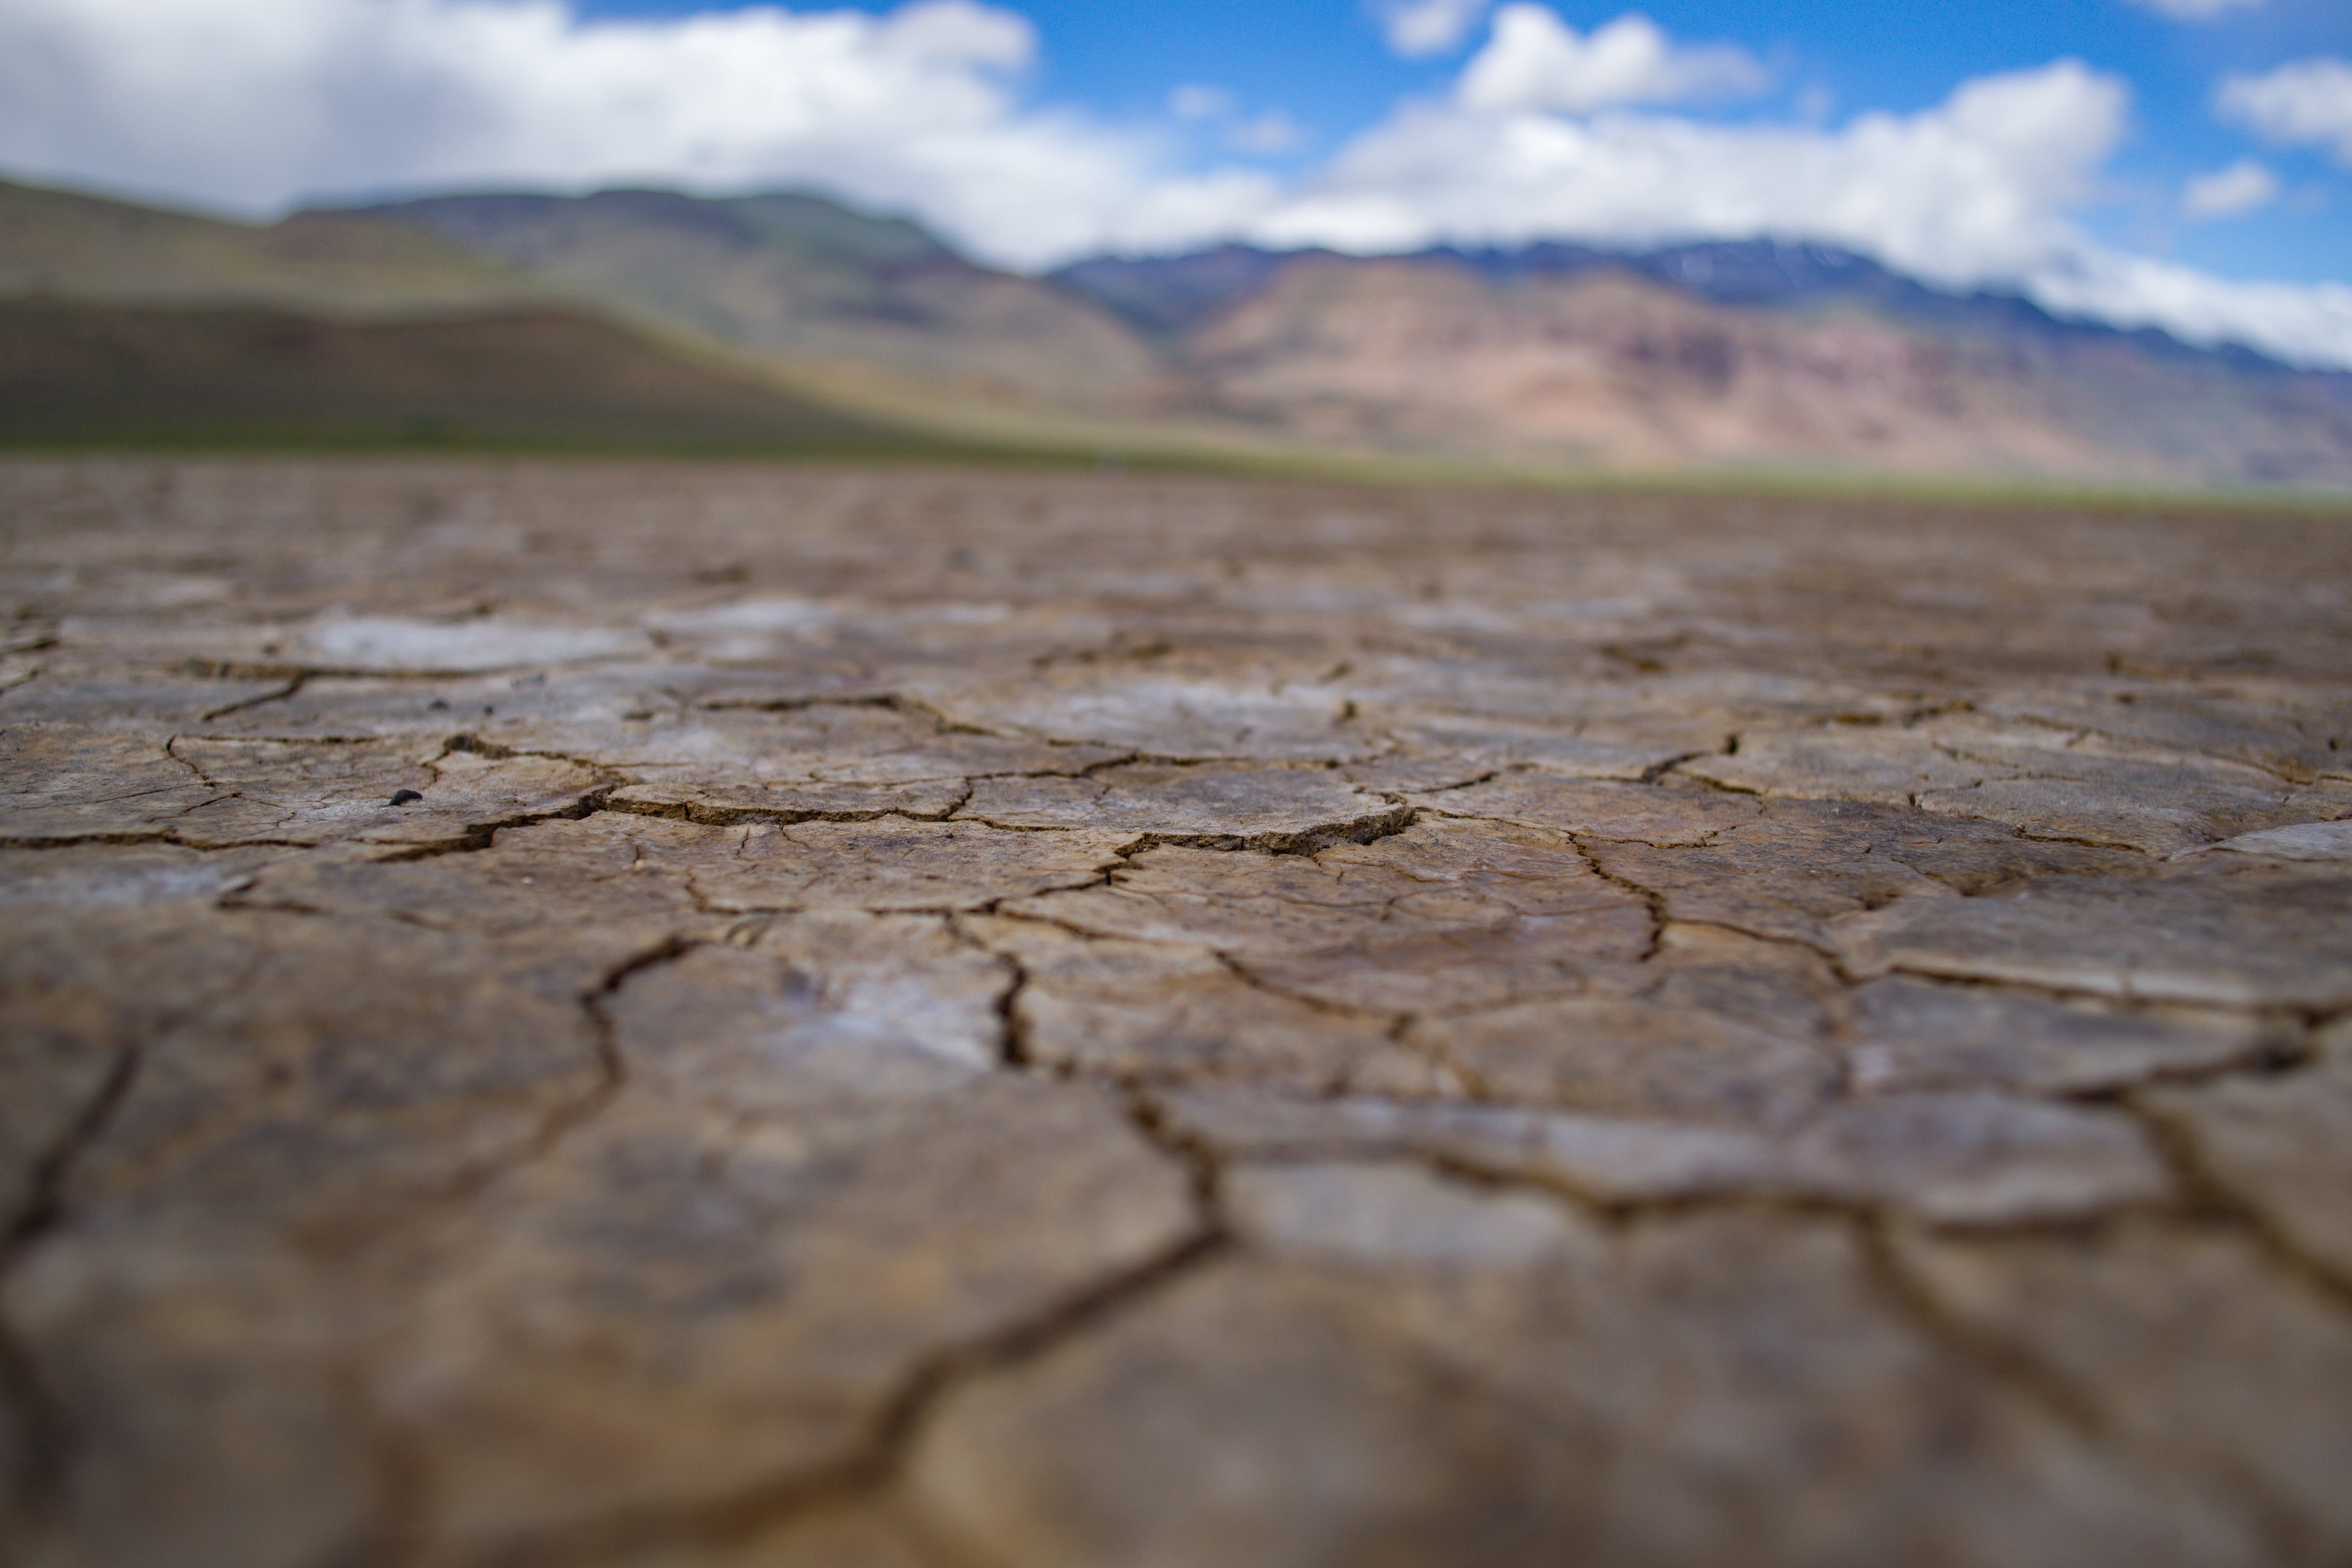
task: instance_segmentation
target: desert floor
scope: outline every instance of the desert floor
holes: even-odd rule
[[[1100,1568],[2345,1564],[2352,1537],[2352,519],[2309,511],[1387,489],[1137,476],[755,467],[98,460],[0,465],[0,1558],[60,1567]]]

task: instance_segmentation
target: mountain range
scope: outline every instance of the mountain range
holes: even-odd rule
[[[1373,258],[1225,247],[1180,258],[1094,258],[1038,279],[978,266],[917,225],[792,192],[714,199],[659,191],[461,195],[299,214],[271,226],[242,225],[69,193],[0,184],[0,438],[105,426],[111,396],[152,429],[211,375],[239,384],[279,427],[308,398],[344,409],[346,425],[531,441],[567,428],[585,446],[660,430],[663,444],[753,448],[977,443],[1075,450],[1388,454],[1535,470],[1853,471],[2196,484],[2352,487],[2352,375],[2296,370],[2251,353],[2053,317],[2014,295],[1944,293],[1846,252],[1768,242],[1693,245],[1621,254],[1567,245]],[[27,424],[33,363],[57,387],[61,347],[76,334],[113,344],[114,383],[82,373],[74,412]],[[268,370],[263,343],[310,343],[299,374]],[[433,375],[452,377],[436,413]],[[215,425],[243,404],[215,399]],[[365,382],[326,396],[335,375]]]

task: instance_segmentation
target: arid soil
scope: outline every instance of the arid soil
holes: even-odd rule
[[[2337,515],[1352,489],[1200,479],[814,468],[116,462],[0,467],[7,645],[0,678],[0,1559],[47,1568],[1045,1568],[2345,1564],[2352,1548],[2352,521]]]

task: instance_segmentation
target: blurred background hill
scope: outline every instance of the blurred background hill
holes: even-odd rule
[[[268,226],[230,222],[52,189],[0,182],[0,295],[128,305],[259,304],[338,315],[467,310],[538,298],[542,290],[520,274],[413,228],[341,215],[304,213]]]
[[[1185,256],[1088,258],[1036,278],[978,265],[917,224],[790,192],[712,200],[660,190],[462,194],[243,225],[27,185],[0,184],[0,437],[18,445],[148,440],[465,444],[712,451],[974,449],[1394,456],[1541,470],[1883,473],[2163,484],[2352,487],[2352,374],[2295,369],[2242,348],[2197,349],[2161,333],[2062,320],[2014,294],[1946,292],[1837,248],[1748,241],[1621,252],[1564,245],[1376,257],[1224,247]]]

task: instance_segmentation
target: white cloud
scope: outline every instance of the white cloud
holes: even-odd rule
[[[2337,161],[2352,167],[2352,62],[2323,58],[2291,63],[2261,76],[2232,76],[2224,82],[2217,97],[2222,114],[2252,128],[2273,142],[2331,147]]]
[[[2084,247],[2026,279],[2029,293],[2049,309],[2120,325],[2158,327],[2187,341],[2208,345],[2233,342],[2260,349],[2284,362],[2322,368],[2352,369],[2352,289],[2335,283],[2307,285],[2225,280],[2176,263]]]
[[[1380,0],[1374,10],[1390,47],[1396,53],[1410,59],[1445,54],[1458,47],[1487,9],[1489,0]]]
[[[1761,68],[1745,52],[1727,47],[1681,48],[1643,15],[1631,12],[1583,37],[1539,4],[1514,3],[1498,12],[1489,42],[1473,59],[1459,82],[1458,94],[1464,106],[1485,113],[1545,110],[1578,115],[1622,104],[1658,103],[1727,97],[1759,89],[1765,79]]]
[[[1670,116],[1622,112],[1583,118],[1527,110],[1488,112],[1460,103],[1412,105],[1356,141],[1314,182],[1259,220],[1261,233],[1367,251],[1452,241],[1507,245],[1558,235],[1637,245],[1720,236],[1777,236],[1850,245],[1940,282],[1967,283],[2024,271],[2065,247],[2071,234],[2061,215],[2086,192],[2123,130],[2126,96],[2120,83],[2071,61],[1964,84],[1945,104],[1912,116],[1862,115],[1836,132],[1785,126],[1706,124]]]
[[[267,211],[310,194],[511,184],[567,188],[632,180],[714,190],[801,184],[920,214],[999,261],[1039,262],[1117,237],[1137,244],[1174,240],[1263,195],[1263,176],[1235,172],[1177,178],[1148,142],[1063,114],[1023,110],[1014,79],[1034,56],[1035,36],[1024,17],[970,0],[924,0],[885,16],[757,8],[651,20],[583,22],[560,0],[6,0],[0,4],[0,162],[22,174],[163,193],[242,210]]]
[[[2279,195],[2280,185],[2273,172],[2260,163],[2247,158],[2214,173],[2190,177],[2184,184],[2180,205],[2183,215],[2193,219],[2224,219],[2244,216],[2272,203]]]
[[[2131,0],[2136,4],[2177,20],[2204,20],[2212,18],[2232,9],[2252,7],[2261,5],[2263,0]]]
[[[498,186],[574,189],[630,181],[714,191],[804,185],[921,217],[983,259],[1038,267],[1098,250],[1166,251],[1231,238],[1370,251],[1564,238],[1632,246],[1704,237],[1782,237],[1843,245],[1945,286],[2020,287],[2053,308],[2170,329],[2198,341],[2238,339],[2299,361],[2352,366],[2352,289],[2234,282],[2098,248],[2073,222],[2123,133],[2128,98],[2122,82],[2070,61],[1962,83],[1942,104],[1911,114],[1863,113],[1840,126],[1705,122],[1651,109],[1571,110],[1731,87],[1727,68],[1629,17],[1580,37],[1536,7],[1511,6],[1452,95],[1405,104],[1300,179],[1231,165],[1188,173],[1174,162],[1182,144],[1023,102],[1018,82],[1037,46],[1025,20],[974,0],[928,0],[884,16],[759,8],[651,20],[588,23],[558,0],[0,0],[0,168],[264,212],[307,195]],[[2342,65],[2311,62],[2224,91],[2261,127],[2325,137],[2301,72]],[[1195,93],[1171,105],[1265,146],[1295,130],[1279,119],[1237,122],[1231,99]],[[1549,59],[1557,72],[1495,63]]]

